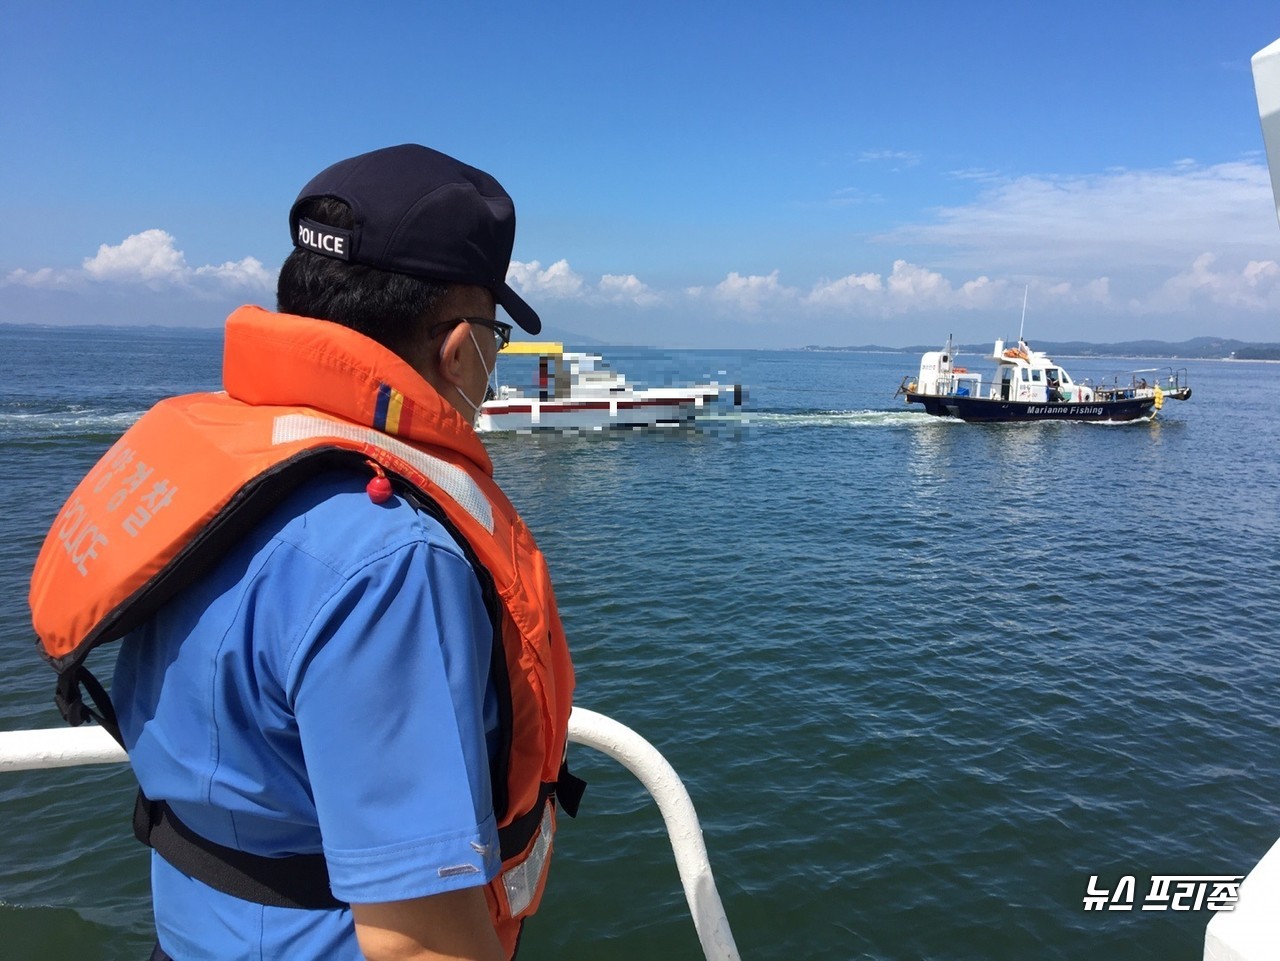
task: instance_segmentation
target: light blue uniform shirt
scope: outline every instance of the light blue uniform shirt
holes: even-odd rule
[[[357,472],[324,474],[291,494],[203,578],[167,604],[148,624],[123,639],[111,692],[135,772],[148,797],[167,800],[177,816],[199,834],[226,846],[270,856],[324,851],[335,897],[356,904],[400,900],[483,884],[501,869],[487,757],[498,726],[497,701],[488,679],[494,634],[475,573],[457,545],[439,523],[397,498],[373,505]],[[180,959],[360,958],[349,910],[311,911],[261,906],[223,894],[187,877],[153,853],[152,883],[159,942]]]

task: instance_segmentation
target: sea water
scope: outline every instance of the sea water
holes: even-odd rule
[[[661,749],[682,776],[698,809],[718,886],[742,956],[749,959],[1198,959],[1210,911],[1140,910],[1154,875],[1244,875],[1280,835],[1280,736],[1273,627],[1280,619],[1280,364],[1184,361],[1195,396],[1141,423],[970,425],[929,417],[892,396],[916,356],[843,352],[665,351],[608,349],[613,366],[649,384],[714,379],[748,386],[745,416],[691,431],[487,437],[498,475],[547,552],[579,672],[578,702],[631,726]],[[220,334],[208,331],[0,328],[0,729],[58,727],[50,670],[35,656],[25,599],[30,566],[47,527],[76,480],[147,405],[165,395],[219,386]],[[146,958],[152,939],[145,852],[130,836],[133,783],[124,765],[0,775],[0,957],[78,961]],[[658,811],[629,773],[590,750],[574,748],[573,768],[591,783],[578,820],[562,820],[548,896],[522,943],[521,959],[700,957]],[[1135,877],[1134,910],[1084,910],[1093,875],[1104,889]],[[1077,379],[1171,361],[1062,361]]]

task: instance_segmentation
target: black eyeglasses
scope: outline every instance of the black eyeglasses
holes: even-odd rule
[[[512,325],[492,319],[486,318],[460,317],[434,325],[429,332],[430,336],[434,337],[441,329],[454,327],[463,323],[476,325],[488,328],[494,333],[499,352],[509,344],[511,334],[513,329]]]

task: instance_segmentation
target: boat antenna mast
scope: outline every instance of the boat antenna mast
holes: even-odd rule
[[[1020,322],[1019,336],[1018,341],[1020,347],[1023,343],[1023,332],[1025,324],[1025,316],[1029,286],[1030,285],[1024,285],[1024,300],[1022,308],[1022,314]]]

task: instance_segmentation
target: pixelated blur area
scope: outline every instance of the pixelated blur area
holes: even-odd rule
[[[704,352],[618,349],[618,369],[600,353],[567,350],[561,343],[518,342],[510,344],[499,357],[495,395],[483,405],[476,429],[483,433],[552,433],[577,436],[624,432],[662,433],[696,432],[719,436],[739,437],[748,425],[744,410],[748,392],[722,368],[708,374],[694,365],[705,364]]]

